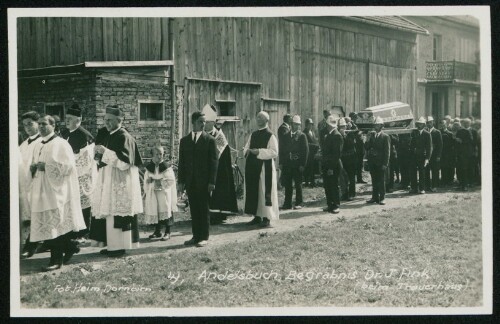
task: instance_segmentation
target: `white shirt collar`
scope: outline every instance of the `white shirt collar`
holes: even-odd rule
[[[424,130],[424,129],[420,130],[419,131],[420,136]]]
[[[262,130],[267,128],[267,126],[263,127],[258,130]]]
[[[78,128],[78,127],[72,130],[70,130],[68,129],[70,133],[71,133],[77,130]]]
[[[29,139],[33,140],[38,136],[41,134],[37,133],[34,135],[29,137]]]
[[[50,134],[44,137],[42,137],[43,142],[44,141],[47,141],[49,139],[56,134],[53,132],[50,133]]]
[[[115,133],[116,132],[120,129],[122,128],[121,127],[117,128],[117,129],[110,132],[110,135]]]
[[[192,131],[192,139],[195,140],[195,137],[199,137],[199,135],[203,132],[201,131],[196,132]]]

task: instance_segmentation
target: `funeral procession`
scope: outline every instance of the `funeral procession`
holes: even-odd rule
[[[48,280],[73,274],[91,281],[114,271],[122,284],[176,295],[176,287],[192,292],[180,279],[201,283],[224,282],[212,301],[199,300],[206,286],[193,286],[193,305],[275,306],[261,285],[252,302],[223,295],[225,285],[237,289],[252,289],[208,274],[264,272],[258,284],[280,286],[282,296],[302,295],[284,291],[291,272],[313,270],[315,280],[322,280],[317,271],[346,273],[346,279],[339,285],[348,285],[350,275],[370,282],[369,271],[389,272],[383,266],[398,268],[400,284],[406,267],[435,279],[460,268],[458,256],[434,265],[441,250],[460,256],[481,269],[481,253],[467,251],[481,247],[481,110],[480,21],[472,16],[391,16],[190,17],[17,17],[17,92],[19,215],[19,255],[21,281]],[[21,302],[34,307],[80,307],[69,302],[75,296],[61,295],[53,304],[39,300],[22,282]],[[389,297],[366,297],[360,293],[346,304],[389,305]],[[448,297],[442,305],[474,305],[478,301],[465,295]],[[280,297],[283,305],[309,305],[305,298]],[[471,289],[481,289],[481,278],[467,275]],[[152,305],[191,306],[167,298]],[[396,246],[417,246],[413,252],[389,251]],[[179,282],[168,284],[170,270],[179,271]],[[101,307],[135,305],[133,299]],[[163,285],[154,279],[157,271],[165,271]],[[131,279],[140,268],[142,286]],[[400,299],[412,307],[420,297]],[[465,227],[477,229],[477,235],[466,234]],[[326,298],[322,305],[336,298],[329,291]],[[410,294],[408,287],[391,294]],[[274,273],[282,278],[271,284]],[[430,306],[441,302],[428,298]],[[137,304],[149,305],[146,297]],[[271,279],[263,280],[268,271]]]

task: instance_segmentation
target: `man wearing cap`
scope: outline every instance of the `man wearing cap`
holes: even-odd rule
[[[42,140],[39,131],[38,119],[40,117],[38,113],[34,111],[30,111],[23,114],[21,118],[24,129],[28,137],[19,147],[19,157],[20,161],[19,168],[19,193],[20,209],[21,229],[24,232],[29,229],[29,226],[31,218],[31,212],[30,203],[28,197],[28,190],[32,180],[32,175],[30,171],[30,166],[33,162],[34,157],[33,154],[36,144]],[[30,241],[30,237],[28,234],[21,255],[22,258],[29,258],[34,254],[39,246],[39,243]]]
[[[285,187],[285,200],[282,209],[292,209],[293,183],[295,184],[296,196],[294,209],[301,209],[303,204],[302,187],[302,180],[308,156],[309,149],[306,135],[300,131],[301,119],[299,115],[294,115],[292,121],[292,126],[290,134],[286,137],[286,150],[284,155],[283,153],[283,183]]]
[[[220,224],[226,219],[228,214],[238,213],[238,209],[231,158],[230,148],[227,140],[222,130],[215,127],[217,118],[217,114],[215,106],[206,104],[201,112],[205,115],[206,124],[204,130],[215,139],[216,145],[218,162],[217,175],[215,183],[215,188],[211,196],[209,204],[210,210],[210,221],[211,225]]]
[[[439,127],[441,134],[443,144],[442,147],[441,162],[440,166],[441,172],[441,186],[447,186],[453,183],[454,176],[455,149],[455,140],[454,135],[448,128],[446,118],[440,121]]]
[[[356,133],[356,173],[357,183],[363,184],[367,182],[362,179],[363,164],[365,152],[364,143],[364,136],[362,131],[360,131],[355,123],[359,115],[355,112],[350,112],[349,117],[351,120],[351,125],[352,125],[350,129]]]
[[[434,120],[432,116],[428,116],[427,121],[427,129],[431,136],[432,144],[432,153],[430,157],[428,166],[426,168],[426,182],[427,190],[431,192],[435,192],[439,184],[439,173],[443,142],[442,143],[442,139],[441,132],[434,127]],[[432,173],[432,179],[430,178]]]
[[[49,265],[42,270],[49,271],[59,269],[62,265],[70,260],[74,253],[79,253],[79,248],[71,241],[72,233],[85,229],[85,223],[83,219],[80,202],[79,187],[75,159],[70,145],[54,133],[55,121],[51,115],[39,117],[38,124],[42,140],[36,144],[33,153],[33,158],[30,168],[32,181],[29,187],[28,196],[31,203],[31,224],[30,239],[34,242],[45,241],[46,245],[50,248],[51,254]]]
[[[386,175],[389,163],[391,145],[389,136],[382,131],[384,123],[381,117],[376,117],[374,124],[374,132],[370,133],[370,137],[365,145],[366,150],[368,153],[367,157],[372,181],[372,198],[366,202],[368,203],[377,203],[381,205],[385,205],[385,185]]]
[[[270,220],[279,219],[278,195],[277,190],[277,180],[274,159],[278,157],[278,143],[275,136],[268,128],[269,116],[266,112],[260,111],[256,116],[258,130],[252,133],[244,148],[244,154],[246,158],[245,173],[245,213],[255,216],[247,225],[259,225],[263,227],[267,227],[271,226]]]
[[[343,200],[352,201],[355,196],[355,187],[356,165],[356,136],[355,132],[346,133],[347,125],[345,118],[340,118],[338,124],[338,129],[343,139],[343,148],[341,154],[341,158],[343,169],[345,171],[346,191],[343,197],[342,196]]]
[[[424,129],[426,122],[424,117],[420,117],[420,119],[415,122],[417,129],[413,131],[411,135],[410,152],[410,165],[411,187],[410,194],[418,193],[423,194],[425,193],[425,168],[428,164],[432,153],[432,139],[430,133]],[[418,186],[417,183],[417,171],[418,173]]]
[[[179,147],[178,182],[181,193],[185,188],[188,196],[192,221],[192,238],[183,243],[188,246],[195,245],[202,248],[208,244],[210,223],[209,208],[210,197],[216,187],[216,183],[218,162],[217,148],[215,138],[204,131],[205,125],[205,116],[201,111],[196,111],[191,114],[192,132],[181,139]]]
[[[307,160],[306,167],[304,173],[304,179],[306,186],[315,187],[316,185],[315,180],[315,176],[317,168],[317,161],[315,157],[319,149],[318,141],[314,132],[312,129],[313,125],[313,120],[309,117],[305,122],[305,126],[304,133],[306,136],[309,148],[309,152]]]
[[[330,115],[326,117],[326,133],[321,150],[322,150],[322,163],[323,181],[327,203],[327,207],[322,210],[334,214],[339,213],[340,200],[339,185],[339,176],[342,169],[341,154],[343,147],[343,138],[337,129],[337,122],[334,116]]]
[[[85,129],[81,126],[82,116],[82,111],[75,102],[66,112],[66,128],[61,131],[61,137],[68,141],[74,153],[77,167],[77,171],[79,183],[82,212],[87,228],[76,235],[78,239],[82,239],[88,234],[90,226],[91,210],[91,196],[93,188],[93,182],[97,176],[97,169],[93,159],[94,151],[93,136]]]
[[[143,209],[138,166],[142,165],[142,159],[134,139],[122,126],[124,115],[123,111],[116,105],[107,106],[104,121],[107,132],[100,132],[98,142],[96,137],[95,153],[98,160],[99,171],[93,194],[92,205],[92,215],[97,219],[105,219],[105,228],[99,229],[106,232],[96,237],[106,237],[107,248],[100,253],[112,257],[122,256],[126,249],[131,249],[138,246],[139,238],[137,214],[142,213]],[[101,226],[103,222],[96,222],[96,226]],[[91,227],[95,226],[92,221]]]

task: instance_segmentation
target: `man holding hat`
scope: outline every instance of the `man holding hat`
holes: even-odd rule
[[[74,154],[76,162],[80,193],[82,212],[87,229],[82,231],[77,234],[78,239],[84,238],[89,232],[91,213],[91,195],[93,188],[93,183],[97,176],[97,169],[93,159],[94,151],[93,136],[85,129],[81,126],[82,116],[82,111],[75,102],[66,112],[66,128],[61,131],[61,137],[69,142]]]
[[[309,151],[309,148],[306,135],[300,130],[301,123],[301,119],[299,115],[294,115],[292,121],[291,132],[285,139],[286,150],[283,155],[284,161],[282,161],[283,165],[283,183],[285,187],[285,199],[282,209],[292,209],[293,183],[295,184],[296,196],[294,209],[301,209],[303,204],[302,187],[303,174],[305,169]]]
[[[429,160],[432,154],[432,139],[430,133],[424,129],[426,122],[425,117],[421,117],[415,122],[417,129],[412,132],[410,146],[410,167],[411,187],[410,194],[418,193],[423,194],[425,193],[425,167],[429,164]],[[418,188],[417,185],[417,171],[418,173]]]
[[[370,137],[367,141],[366,146],[366,150],[368,153],[368,162],[372,183],[372,198],[366,202],[368,203],[377,203],[384,206],[385,192],[385,183],[386,175],[389,164],[391,144],[389,135],[386,134],[382,131],[384,123],[381,117],[377,117],[374,122],[374,128],[375,132],[372,132]]]
[[[206,104],[201,112],[205,115],[205,126],[204,130],[215,139],[218,162],[217,175],[215,183],[215,188],[211,196],[209,205],[210,209],[210,222],[212,225],[217,224],[221,224],[226,218],[228,214],[238,213],[238,209],[234,179],[231,158],[230,148],[227,140],[222,130],[215,127],[217,119],[217,114],[215,106]]]
[[[95,153],[98,160],[99,171],[93,194],[92,207],[92,214],[97,219],[105,219],[105,228],[101,228],[102,233],[97,237],[105,237],[107,248],[100,253],[113,257],[122,256],[126,250],[138,246],[139,238],[137,214],[142,213],[143,209],[138,166],[142,165],[142,159],[134,139],[122,126],[124,115],[123,111],[116,105],[107,106],[104,121],[107,132],[98,132],[99,142],[96,137]],[[103,223],[96,221],[96,227]],[[94,221],[90,226],[94,227]]]
[[[327,116],[325,121],[326,125],[325,127],[326,132],[322,146],[322,163],[323,181],[327,203],[327,207],[322,210],[327,212],[334,213],[334,214],[339,213],[340,200],[339,187],[339,176],[342,169],[341,154],[343,147],[343,138],[337,129],[337,122],[334,116],[330,115]]]
[[[434,127],[434,120],[432,116],[428,116],[427,121],[427,128],[431,136],[432,144],[432,154],[430,157],[428,166],[426,168],[426,182],[427,188],[425,189],[431,192],[435,192],[439,184],[439,174],[442,149],[443,144],[441,132]],[[432,173],[432,179],[430,178]]]

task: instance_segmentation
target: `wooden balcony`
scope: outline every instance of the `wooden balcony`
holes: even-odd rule
[[[448,81],[459,80],[474,81],[478,81],[479,77],[478,72],[478,68],[476,64],[460,62],[456,61],[434,61],[430,62],[426,62],[426,79],[429,81]]]

